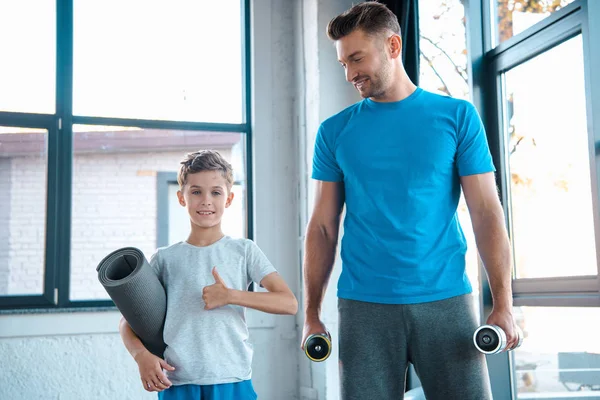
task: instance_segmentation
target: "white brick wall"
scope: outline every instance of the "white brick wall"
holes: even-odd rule
[[[10,199],[10,176],[11,166],[10,159],[4,158],[0,158],[0,293],[7,293],[8,289],[9,271],[9,230],[10,210],[11,206]]]
[[[45,248],[46,211],[46,190],[47,172],[46,159],[38,156],[24,156],[11,158],[9,199],[10,206],[8,238],[8,261],[9,269],[8,294],[43,294],[43,279]]]
[[[75,156],[73,164],[73,191],[71,239],[71,286],[70,299],[76,300],[109,298],[105,290],[98,282],[95,267],[107,254],[121,247],[131,246],[139,248],[149,258],[156,248],[157,202],[157,184],[156,171],[176,172],[183,156],[194,148],[177,151],[142,153],[81,154]],[[10,159],[0,159],[0,294],[40,294],[43,290],[43,279],[46,214],[46,160],[39,157],[15,157]],[[230,149],[220,149],[221,154],[228,159],[232,158]]]

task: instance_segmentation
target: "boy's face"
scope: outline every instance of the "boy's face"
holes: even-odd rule
[[[186,208],[190,216],[191,223],[201,228],[211,228],[219,225],[224,211],[232,202],[234,195],[228,189],[226,180],[222,175],[220,171],[204,171],[187,175],[187,181],[182,190],[178,191],[177,194],[180,204]]]

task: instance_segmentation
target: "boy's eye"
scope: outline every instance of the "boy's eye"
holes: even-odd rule
[[[212,195],[217,195],[215,196],[221,195],[221,192],[216,191],[212,193],[214,194]]]
[[[197,191],[192,191],[192,194],[195,195],[199,194],[201,192],[199,191],[195,190]]]

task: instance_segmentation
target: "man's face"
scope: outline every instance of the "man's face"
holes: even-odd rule
[[[346,80],[353,84],[363,98],[373,97],[374,98],[382,97],[390,85],[391,77],[391,60],[387,53],[387,44],[385,39],[381,35],[373,36],[366,35],[363,31],[359,29],[336,41],[336,47],[338,59],[341,64],[344,68],[346,73]]]

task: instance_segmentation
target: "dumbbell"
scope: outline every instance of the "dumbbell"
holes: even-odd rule
[[[476,348],[481,352],[485,354],[496,354],[501,352],[507,347],[507,339],[506,334],[502,328],[496,325],[482,325],[474,332],[473,339]],[[515,349],[521,346],[523,339],[523,334],[520,328],[517,326],[516,328],[519,339]]]
[[[326,360],[329,356],[331,352],[331,338],[329,333],[324,334],[320,333],[321,334],[313,334],[307,337],[304,343],[304,351],[307,357],[311,360],[317,362],[321,362]]]

